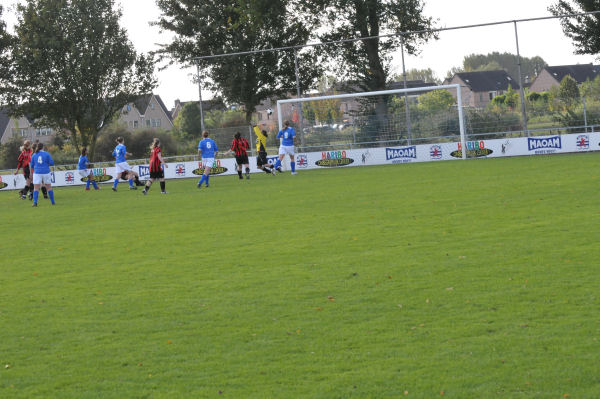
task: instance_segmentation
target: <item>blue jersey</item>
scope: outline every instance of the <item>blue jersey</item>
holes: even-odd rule
[[[119,163],[126,162],[126,157],[125,159],[126,153],[126,148],[124,144],[118,144],[113,151],[112,155],[116,158],[116,163]]]
[[[203,158],[214,158],[215,154],[218,150],[216,142],[213,139],[209,138],[205,138],[199,142],[199,144],[198,148],[201,152],[202,159]]]
[[[87,169],[87,165],[89,161],[86,155],[81,155],[83,156],[80,156],[78,164],[78,170],[83,170]]]
[[[286,146],[293,146],[294,144],[295,130],[291,127],[286,127],[288,128],[282,130],[278,132],[277,136],[278,140],[279,138],[283,138],[281,145]]]
[[[39,151],[32,156],[30,165],[33,170],[34,168],[34,173],[39,174],[46,174],[50,173],[50,166],[54,165],[54,162],[50,154],[44,151]]]

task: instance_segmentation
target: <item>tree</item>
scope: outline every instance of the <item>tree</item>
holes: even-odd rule
[[[6,31],[6,25],[2,18],[3,8],[0,4],[0,99],[5,90],[6,84],[5,82],[7,81],[10,75],[9,69],[10,65],[10,47],[12,43],[13,39],[11,35]]]
[[[492,70],[505,70],[514,80],[518,81],[518,58],[516,54],[494,52],[487,54],[471,54],[464,57],[462,68],[453,68],[452,75],[457,72],[470,72]],[[525,57],[521,57],[521,69],[522,77],[526,80],[532,81],[547,64],[541,57],[536,56],[531,58]]]
[[[128,39],[126,32],[119,24],[121,10],[115,9],[114,0],[27,0],[26,4],[17,5],[19,21],[16,27],[17,40],[13,50],[14,73],[9,86],[8,102],[14,115],[27,115],[35,120],[37,124],[52,127],[58,130],[67,132],[79,152],[81,146],[89,147],[90,158],[93,159],[98,133],[124,106],[140,95],[147,94],[156,84],[153,74],[154,64],[151,57],[137,54]]]
[[[288,17],[292,12],[292,0],[209,0],[198,2],[179,0],[158,0],[157,3],[163,14],[156,24],[162,29],[174,32],[176,36],[171,43],[163,45],[159,53],[162,57],[188,65],[198,63],[209,77],[209,81],[203,80],[210,88],[220,93],[230,103],[243,104],[246,112],[246,120],[249,124],[256,106],[266,99],[286,96],[291,92],[295,93],[296,83],[294,50],[283,53],[269,52],[240,56],[230,56],[194,61],[195,57],[261,50],[307,44],[311,34],[311,23]],[[313,51],[298,52],[300,75],[300,90],[305,91],[311,87],[320,73]]]
[[[200,138],[202,131],[201,125],[202,127],[200,112],[197,102],[188,102],[182,109],[173,123],[183,137],[190,138]]]
[[[568,37],[574,42],[576,54],[585,54],[596,55],[600,53],[600,14],[591,14],[589,15],[582,15],[571,17],[562,18],[561,23],[564,33]],[[548,9],[551,13],[556,16],[568,14],[575,14],[600,10],[600,2],[597,0],[560,0]]]
[[[420,46],[435,35],[424,31],[433,28],[433,19],[423,15],[423,2],[419,0],[314,0],[309,2],[303,2],[304,10],[314,16],[320,16],[320,39],[326,41],[334,41],[356,37],[357,33],[361,37],[374,37],[367,40],[347,41],[337,45],[325,46],[324,50],[338,65],[341,73],[345,74],[350,81],[356,81],[365,91],[385,90],[390,70],[391,54],[402,46],[408,54],[417,54]],[[387,120],[386,116],[389,98],[381,96],[377,99],[375,110],[377,126],[373,127],[375,131],[383,131]],[[417,31],[422,32],[401,36],[393,36],[382,39],[376,36],[384,34]]]
[[[442,82],[436,75],[434,71],[430,68],[425,69],[411,69],[406,72],[406,77],[407,81],[411,81],[420,80],[426,83],[441,84]],[[403,82],[404,78],[403,74],[397,74],[392,77],[392,80],[399,82]]]
[[[578,86],[576,80],[569,75],[566,75],[561,81],[559,88],[558,94],[559,98],[564,104],[566,109],[570,109],[572,106],[578,102],[580,98],[580,94]]]
[[[448,110],[450,106],[456,105],[456,101],[450,92],[446,90],[434,90],[423,94],[418,97],[418,103],[419,101],[418,109],[425,111],[432,111],[432,112],[444,110]]]

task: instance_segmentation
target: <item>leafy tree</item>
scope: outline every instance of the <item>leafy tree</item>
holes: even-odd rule
[[[324,33],[319,34],[320,40],[333,41],[355,37],[375,37],[371,39],[349,42],[325,47],[328,57],[337,62],[339,72],[345,74],[349,80],[357,82],[365,90],[371,91],[384,90],[390,74],[391,54],[403,45],[408,54],[417,54],[421,45],[434,36],[432,32],[423,32],[433,27],[433,19],[423,15],[423,0],[313,0],[302,4],[303,9],[313,16],[319,16],[320,30]],[[387,112],[389,97],[382,96],[377,99],[374,110],[376,117],[374,121],[377,126],[366,127],[372,131],[384,131],[387,123]],[[383,34],[416,31],[422,32],[404,36],[394,36],[383,39],[376,37]]]
[[[303,115],[307,120],[322,124],[329,124],[336,123],[341,120],[343,113],[341,110],[341,101],[338,99],[327,99],[323,100],[307,102],[302,107]],[[334,92],[331,94],[338,94]]]
[[[507,92],[501,95],[495,97],[491,102],[492,105],[498,105],[507,107],[512,110],[516,108],[520,102],[520,97],[519,93],[514,90],[509,84]]]
[[[459,72],[468,72],[492,70],[505,70],[514,80],[518,81],[518,59],[516,54],[493,52],[488,54],[471,54],[464,57],[462,67],[452,69],[449,73],[450,77]],[[521,71],[524,79],[527,78],[531,81],[547,64],[541,57],[536,56],[531,58],[525,57],[521,57]]]
[[[156,23],[161,29],[174,32],[176,36],[171,43],[163,45],[159,53],[164,58],[184,64],[195,64],[194,57],[260,50],[307,44],[312,31],[310,22],[289,18],[293,5],[292,0],[206,0],[201,2],[185,0],[158,0],[157,4],[164,14]],[[294,52],[290,51],[283,54],[268,52],[250,55],[213,58],[197,61],[211,79],[206,84],[212,89],[220,93],[229,103],[244,104],[247,122],[249,123],[256,106],[268,98],[285,96],[295,91],[296,83]],[[303,92],[311,87],[320,73],[313,51],[303,51],[298,54],[300,73],[300,87]]]
[[[194,138],[200,138],[202,131],[201,125],[202,127],[200,112],[197,102],[188,102],[182,109],[173,123],[182,136],[189,139]]]
[[[569,109],[574,104],[578,102],[580,98],[580,94],[578,86],[576,80],[569,75],[566,75],[562,80],[560,84],[558,93],[560,100],[564,103],[566,108]]]
[[[69,132],[70,137],[78,151],[81,146],[89,147],[91,160],[94,155],[96,142],[100,129],[106,124],[128,103],[140,95],[148,93],[156,84],[153,74],[154,64],[150,57],[136,54],[132,44],[128,41],[126,31],[119,26],[120,10],[115,9],[114,0],[29,0],[17,6],[19,21],[16,27],[17,40],[13,50],[14,72],[10,83],[9,104],[14,115],[30,115],[38,124]]]
[[[593,14],[589,15],[582,15],[560,19],[564,34],[574,42],[576,54],[586,54],[595,55],[600,53],[600,14]],[[597,0],[560,0],[547,9],[556,16],[561,15],[597,11],[600,9],[600,2]]]
[[[17,159],[21,151],[20,148],[22,146],[23,142],[22,138],[13,137],[9,140],[0,146],[0,169],[4,169],[15,168],[17,163]]]
[[[418,106],[419,110],[426,111],[434,111],[446,110],[450,107],[456,104],[456,101],[450,92],[446,90],[435,90],[428,92],[421,95],[418,98],[419,105]]]
[[[13,39],[11,35],[6,31],[6,25],[2,18],[3,8],[0,4],[0,97],[3,93],[5,91],[6,83],[10,75],[9,67],[10,65],[10,47],[12,43]]]

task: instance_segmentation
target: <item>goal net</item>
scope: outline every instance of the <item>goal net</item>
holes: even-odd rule
[[[460,84],[445,85],[344,94],[321,95],[281,100],[277,101],[277,116],[280,130],[285,120],[289,120],[296,129],[296,142],[300,151],[324,151],[345,148],[364,148],[391,145],[411,145],[460,141],[462,148],[466,148],[466,141]],[[462,158],[466,157],[467,152],[463,151]]]

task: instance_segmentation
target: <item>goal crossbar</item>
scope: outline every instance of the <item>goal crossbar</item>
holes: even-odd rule
[[[399,93],[409,93],[429,91],[445,89],[455,89],[457,94],[457,103],[459,122],[459,126],[462,149],[462,158],[466,160],[466,145],[465,130],[463,112],[461,87],[460,84],[447,84],[449,85],[429,86],[416,88],[396,89],[377,91],[352,93],[311,97],[306,97],[289,99],[277,100],[277,106],[279,130],[282,130],[283,126],[281,104],[292,103],[298,103],[331,99],[351,98],[372,96],[398,94]]]

